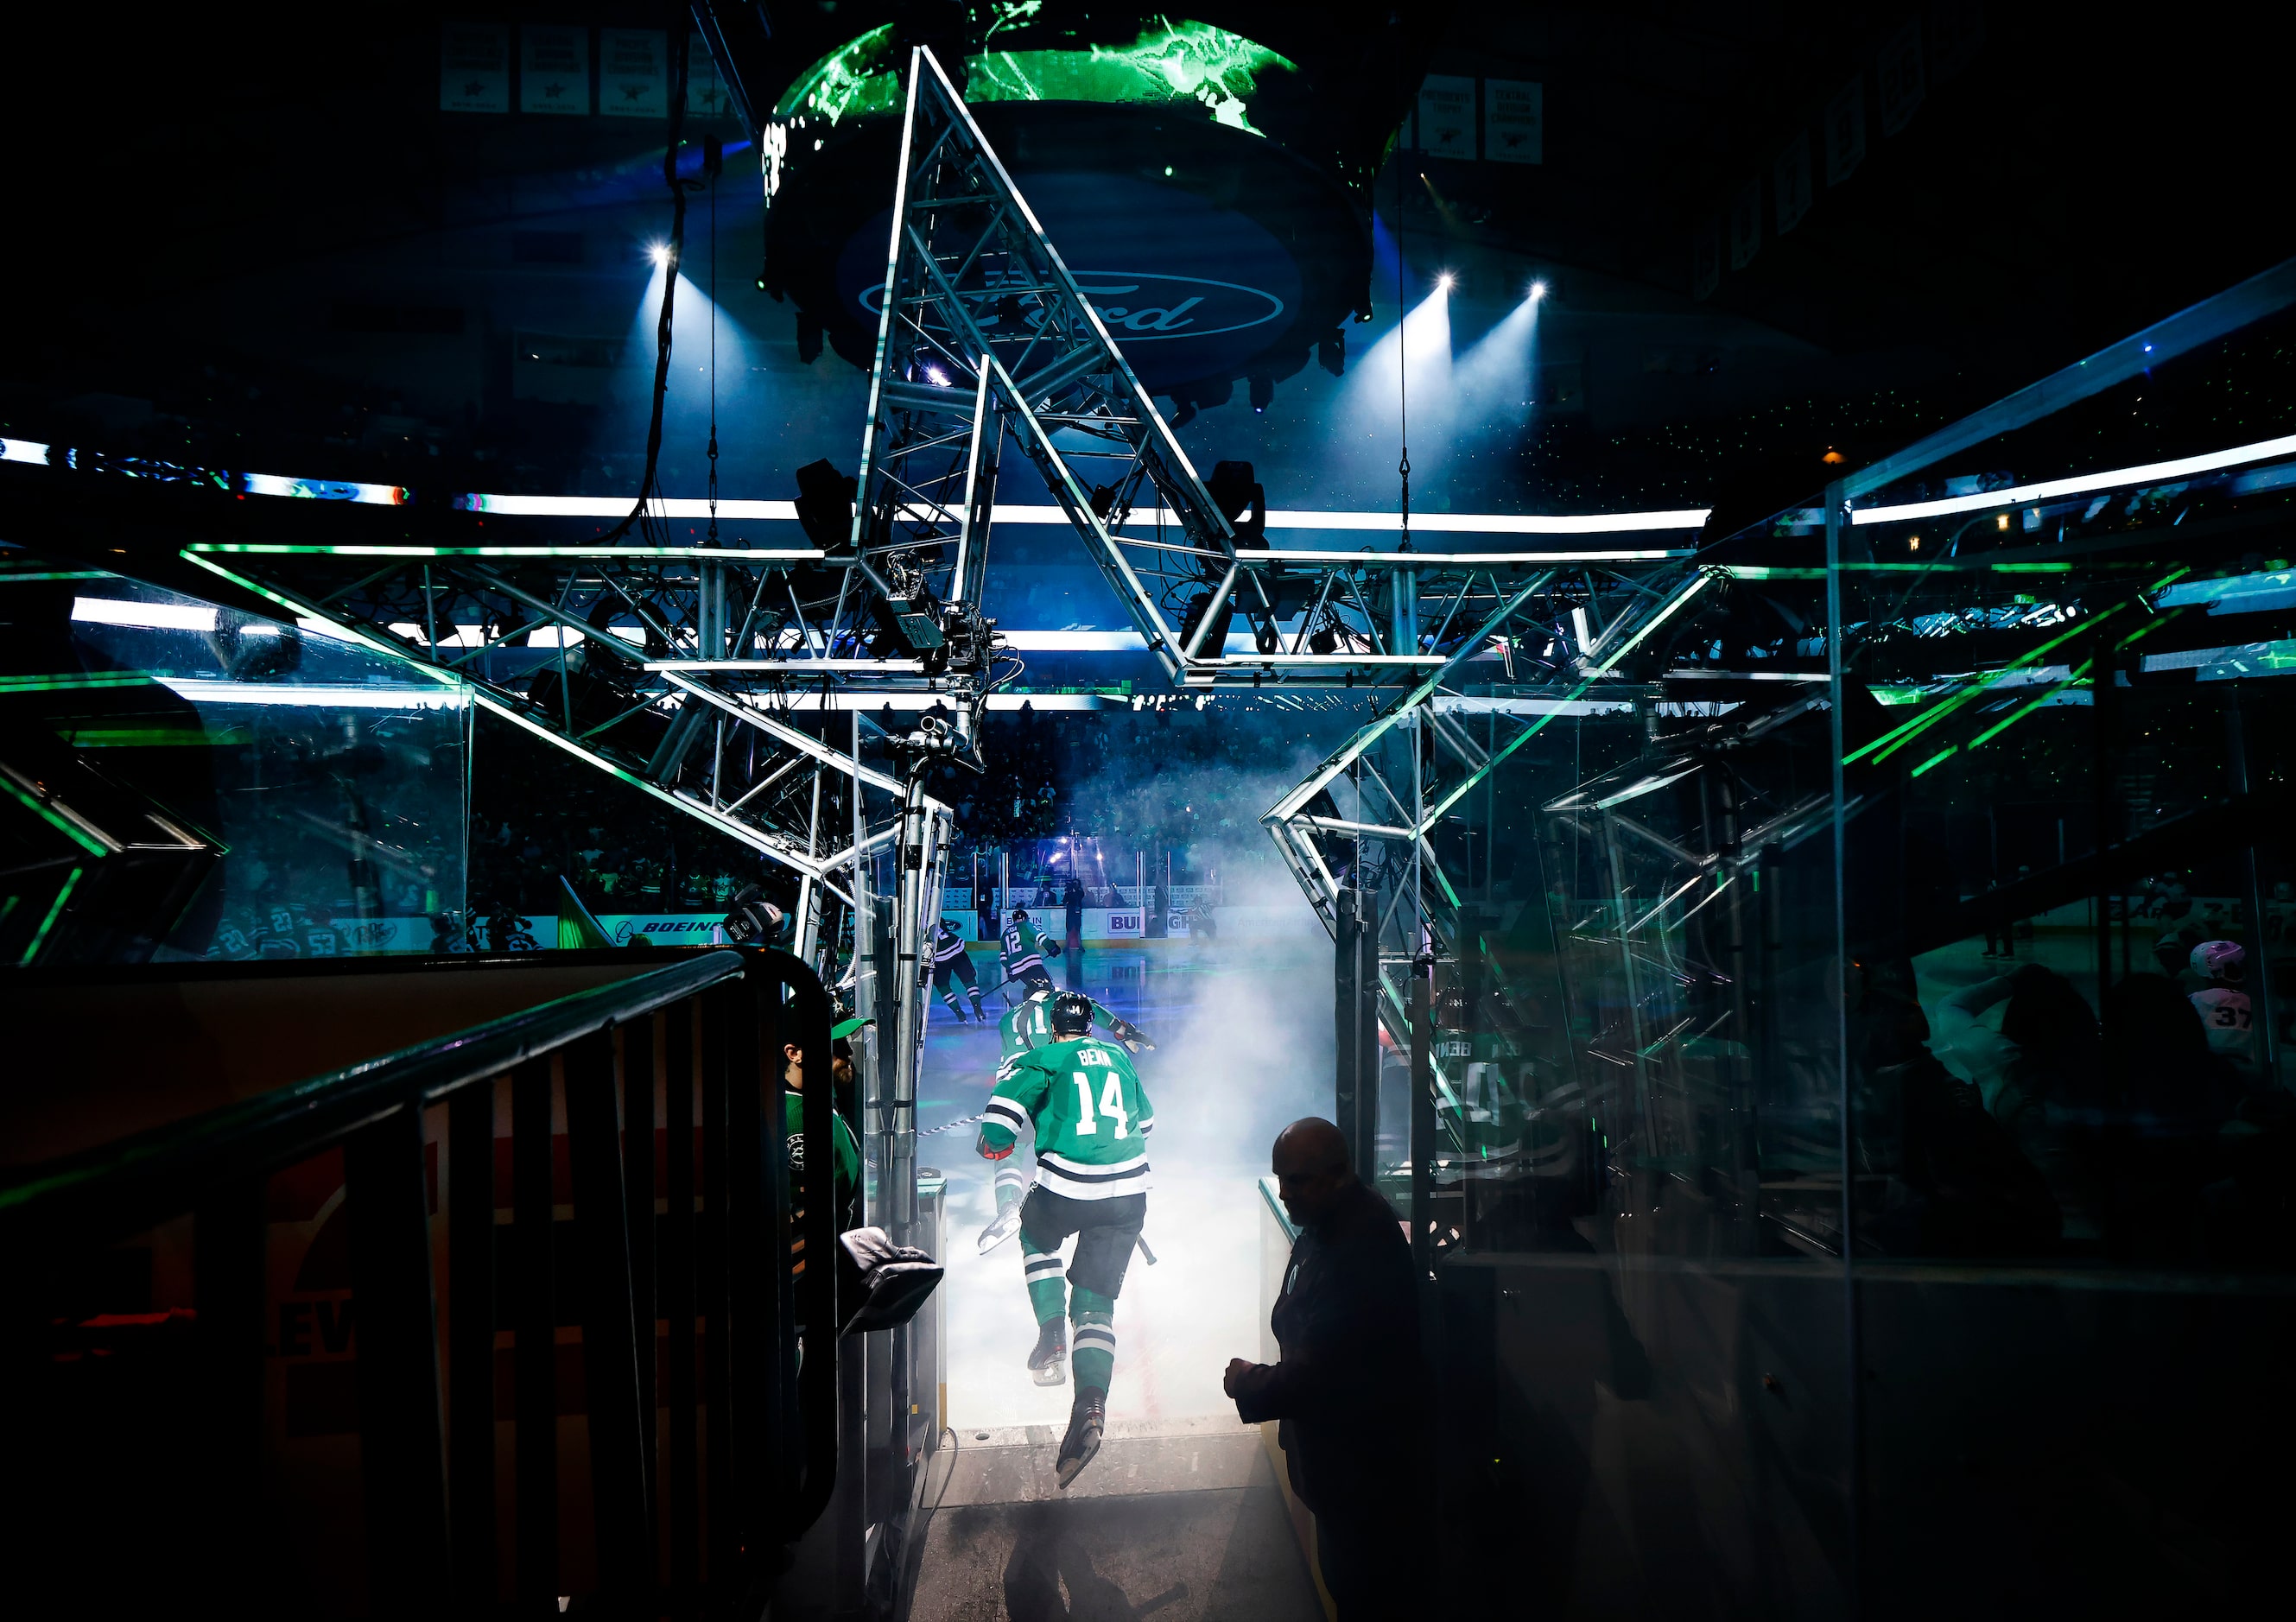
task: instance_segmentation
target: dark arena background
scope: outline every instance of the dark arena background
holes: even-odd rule
[[[7,333],[0,356],[0,1345],[11,1386],[0,1602],[26,1618],[199,1604],[242,1615],[1351,1622],[1407,1614],[1574,1618],[2257,1614],[2281,1589],[2296,1428],[2296,264],[2284,19],[2226,6],[2136,17],[1992,3],[1112,6],[1040,0],[523,4],[12,17]]]

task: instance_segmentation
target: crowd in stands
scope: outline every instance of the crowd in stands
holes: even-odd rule
[[[2210,1023],[2211,986],[2189,969],[2125,975],[2107,991],[2101,1015],[2062,973],[2030,962],[1946,996],[1931,1017],[1888,972],[1868,966],[1852,1033],[1861,1081],[1861,1155],[1886,1191],[1864,1237],[1880,1253],[1912,1256],[2079,1256],[2149,1266],[2283,1264],[2296,1252],[2296,1096],[2264,1069],[2261,1047],[2244,1027],[2228,1042]]]

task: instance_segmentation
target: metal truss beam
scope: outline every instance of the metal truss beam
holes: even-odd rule
[[[1558,717],[1616,696],[1627,686],[1613,675],[1621,659],[1688,606],[1716,578],[1712,570],[1677,562],[1655,578],[1613,577],[1603,583],[1553,567],[1502,594],[1495,579],[1481,598],[1467,585],[1452,609],[1494,599],[1434,669],[1316,767],[1260,818],[1304,894],[1336,938],[1342,891],[1376,872],[1389,895],[1380,921],[1382,963],[1379,1017],[1391,1037],[1407,1050],[1410,1037],[1405,981],[1411,958],[1425,951],[1453,951],[1462,936],[1460,909],[1473,876],[1448,871],[1436,832],[1456,807]],[[1559,650],[1538,666],[1538,680],[1509,685],[1506,700],[1479,706],[1490,717],[1491,741],[1480,744],[1441,709],[1447,701],[1471,701],[1451,689],[1468,662],[1496,645],[1528,641],[1524,632],[1542,633]],[[1566,602],[1609,610],[1578,646]],[[1332,792],[1344,782],[1358,786],[1355,815],[1340,813]],[[1446,1063],[1436,1059],[1435,1085],[1456,1104]]]

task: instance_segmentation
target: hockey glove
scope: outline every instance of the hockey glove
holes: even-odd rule
[[[981,1158],[993,1161],[1002,1160],[1012,1155],[1017,1144],[1017,1138],[1009,1138],[1000,1148],[993,1143],[983,1128],[977,1135],[977,1151]]]

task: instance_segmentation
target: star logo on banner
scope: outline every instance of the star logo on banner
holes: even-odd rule
[[[644,85],[633,84],[621,86],[627,102],[636,102],[643,98],[647,88]]]
[[[476,97],[483,93],[485,86],[482,81],[467,81],[463,91],[466,96]]]
[[[544,95],[546,100],[554,100],[560,97],[563,93],[564,86],[561,83],[553,82],[544,86]]]

